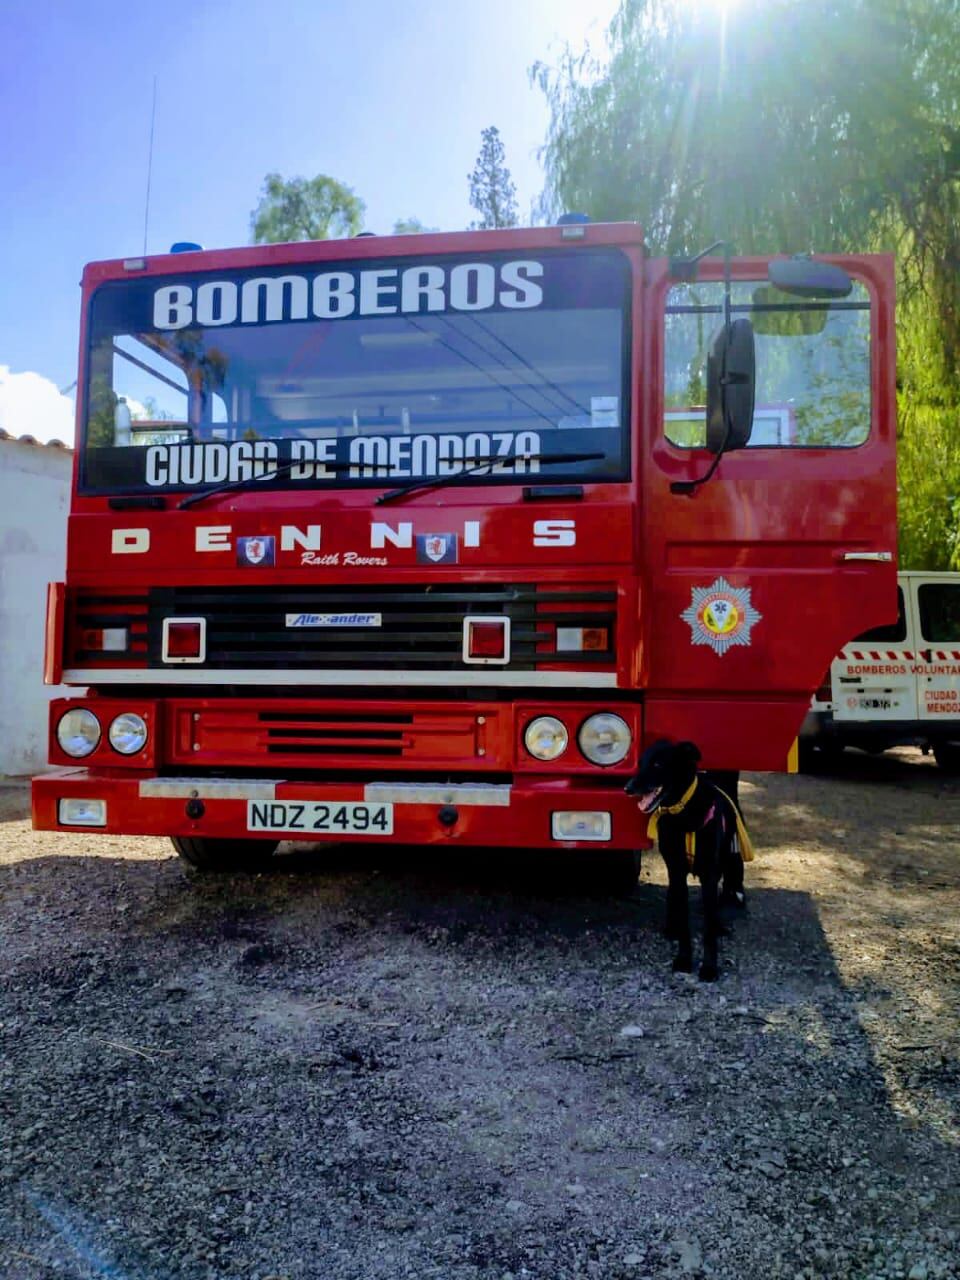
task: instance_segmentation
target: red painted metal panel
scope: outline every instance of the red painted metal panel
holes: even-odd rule
[[[458,821],[451,827],[439,821],[437,804],[399,803],[394,806],[394,835],[346,837],[339,833],[315,840],[315,844],[342,843],[344,839],[404,844],[431,844],[481,848],[490,846],[580,848],[601,854],[611,848],[646,848],[646,820],[620,787],[606,788],[568,779],[528,780],[513,785],[509,805],[460,805]],[[33,825],[40,829],[106,834],[237,838],[247,835],[247,802],[242,799],[204,799],[204,817],[194,820],[186,815],[184,798],[141,796],[138,778],[95,776],[82,769],[56,771],[33,780]],[[612,816],[612,839],[607,842],[554,842],[551,838],[551,813],[565,809],[608,811]],[[277,785],[276,800],[315,800],[328,803],[363,801],[363,783],[290,782]],[[107,806],[107,826],[100,828],[72,828],[58,823],[59,798],[105,799]]]
[[[759,700],[730,696],[705,703],[699,700],[651,695],[644,703],[644,746],[662,738],[695,741],[700,749],[703,768],[787,771],[789,750],[797,736],[809,702],[809,696],[802,701],[794,698]],[[773,756],[774,744],[783,744],[780,757]]]
[[[641,622],[651,660],[647,672],[647,734],[682,736],[710,745],[711,762],[719,767],[780,768],[821,674],[844,643],[866,628],[892,621],[896,614],[895,410],[892,260],[888,256],[836,259],[867,286],[872,304],[871,382],[873,417],[869,439],[857,448],[749,448],[724,457],[714,479],[690,496],[670,492],[671,482],[702,476],[711,459],[706,450],[677,448],[663,433],[663,385],[660,376],[647,380],[641,449],[643,554],[648,605]],[[749,590],[749,603],[758,615],[747,644],[732,646],[721,656],[707,644],[696,644],[684,612],[721,579],[736,591]],[[669,284],[666,262],[650,262],[644,366],[658,372],[663,366],[664,301]],[[733,262],[734,279],[764,279],[768,260],[749,259]],[[890,553],[889,562],[843,561],[846,552]],[[701,279],[721,278],[722,263],[703,261]],[[770,700],[770,709],[762,714],[751,709],[751,699]]]
[[[495,231],[424,234],[415,236],[381,236],[254,246],[178,254],[157,255],[142,259],[142,268],[130,269],[124,265],[132,259],[116,259],[87,264],[82,280],[85,297],[103,282],[149,275],[191,274],[195,272],[239,270],[250,267],[291,266],[395,257],[418,257],[426,259],[439,254],[460,255],[557,248],[613,246],[639,250],[643,242],[642,228],[632,223],[592,223],[582,240],[570,240],[560,227],[518,228]]]
[[[82,500],[100,503],[100,511],[71,515],[68,525],[68,573],[71,586],[102,586],[106,578],[124,587],[202,582],[249,585],[253,580],[269,582],[398,580],[404,571],[424,574],[415,549],[418,534],[448,532],[460,534],[459,563],[433,567],[436,578],[470,581],[477,570],[548,571],[606,564],[628,567],[633,559],[630,486],[623,484],[586,485],[583,501],[544,504],[520,502],[519,486],[484,488],[460,484],[452,491],[380,508],[372,506],[377,490],[343,490],[322,495],[274,491],[268,494],[249,489],[214,498],[185,510],[113,512],[105,510],[104,498]],[[257,568],[238,565],[237,539],[256,535],[276,537],[276,565]],[[535,543],[536,525],[546,519],[574,521],[576,538],[574,546]],[[319,530],[320,552],[284,547],[283,530]],[[467,522],[479,523],[478,546],[465,546],[464,527]],[[384,525],[409,545],[397,546],[381,533]]]

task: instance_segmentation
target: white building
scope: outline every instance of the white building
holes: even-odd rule
[[[27,436],[16,439],[0,429],[0,776],[20,776],[44,769],[47,763],[47,702],[68,691],[43,685],[44,630],[47,582],[64,580],[66,535],[73,453],[57,441],[44,446]]]

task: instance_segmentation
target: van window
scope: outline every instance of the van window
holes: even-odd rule
[[[855,641],[866,642],[892,643],[905,641],[906,637],[905,604],[902,588],[898,587],[898,615],[896,623],[871,629],[857,636]]]
[[[926,641],[941,643],[951,643],[960,642],[960,585],[947,583],[929,583],[919,586],[918,594],[921,634]]]

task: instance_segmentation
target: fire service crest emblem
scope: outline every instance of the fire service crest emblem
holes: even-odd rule
[[[237,565],[242,566],[272,566],[275,562],[275,539],[273,535],[241,537],[237,539]]]
[[[458,536],[452,533],[417,535],[417,559],[419,563],[458,563]]]
[[[752,627],[763,617],[751,604],[751,587],[734,588],[723,577],[719,577],[710,587],[692,587],[692,602],[679,616],[690,625],[693,645],[709,645],[718,656],[722,656],[734,645],[750,646]]]

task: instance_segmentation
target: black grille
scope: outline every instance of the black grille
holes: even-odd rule
[[[320,756],[324,755],[401,756],[415,716],[408,713],[378,713],[360,714],[263,712],[257,718],[266,731],[266,750],[268,754]]]
[[[71,662],[87,665],[115,665],[118,661],[138,658],[142,660],[147,651],[147,594],[118,595],[81,590],[74,594],[71,614],[72,628],[67,639]],[[106,651],[99,647],[90,648],[89,641],[91,635],[105,629],[126,630],[127,644],[123,650],[113,646]]]
[[[161,667],[162,620],[167,616],[207,618],[207,669],[381,668],[462,670],[462,623],[465,615],[505,615],[511,618],[511,659],[507,670],[535,670],[540,664],[562,662],[577,666],[612,665],[616,594],[612,588],[541,586],[529,583],[505,584],[408,585],[311,587],[263,586],[259,587],[153,588],[149,595],[149,666]],[[607,628],[609,648],[582,653],[556,653],[553,639],[555,627]],[[327,614],[355,612],[380,614],[381,626],[287,627],[286,614]]]

